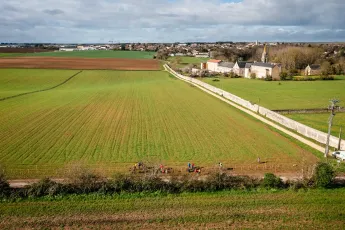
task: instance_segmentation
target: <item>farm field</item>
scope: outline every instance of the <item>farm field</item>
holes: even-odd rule
[[[61,198],[55,198],[51,197],[13,202],[1,202],[0,209],[0,225],[1,229],[14,228],[65,228],[72,229],[76,228],[119,229],[127,228],[148,229],[169,228],[220,229],[283,229],[344,229],[345,225],[345,189],[299,191],[295,192],[291,191],[262,191],[258,192],[230,191],[211,193],[186,193],[178,195],[172,195],[146,194],[98,195],[94,194],[86,195],[69,196]]]
[[[307,125],[314,128],[327,133],[328,131],[328,121],[330,114],[290,114],[288,115],[284,115],[303,124]],[[331,132],[331,134],[337,137],[338,137],[340,128],[341,126],[343,130],[343,133],[345,133],[345,113],[337,113],[333,120],[333,124]],[[345,136],[344,134],[343,137]]]
[[[201,58],[195,57],[179,56],[179,57],[181,61],[179,64],[176,64],[176,67],[180,68],[186,66],[190,64],[196,64],[194,65],[200,66],[201,61],[202,62],[205,62],[211,58]],[[170,57],[169,56],[168,61],[172,63],[176,63],[176,61],[177,57]]]
[[[24,54],[16,53],[0,53],[0,58],[7,57],[14,57],[23,55]]]
[[[30,71],[23,69],[5,69],[0,71],[1,75],[0,80],[0,100],[3,98],[19,94],[47,88],[57,85],[65,80],[79,71],[73,70],[30,70]]]
[[[269,82],[260,80],[245,79],[239,78],[241,79],[220,78],[220,81],[213,81],[213,78],[207,78],[201,79],[205,82],[220,88],[252,102],[273,110],[278,109],[293,109],[316,108],[327,108],[329,104],[329,100],[333,98],[340,99],[341,103],[338,104],[343,107],[345,106],[345,95],[344,91],[345,87],[345,76],[336,76],[337,80],[331,81],[282,81],[278,82],[274,81]]]
[[[255,163],[258,156],[267,161],[267,166],[283,165],[282,170],[298,170],[285,168],[305,160],[310,164],[317,162],[317,157],[290,140],[273,131],[258,121],[191,86],[172,77],[168,73],[160,71],[84,71],[65,84],[52,90],[0,101],[0,164],[8,169],[10,177],[27,177],[48,176],[54,173],[50,170],[63,170],[66,165],[78,162],[82,162],[100,170],[125,171],[137,161],[154,162],[184,168],[188,160],[205,167],[213,166],[220,161],[229,166]],[[40,78],[38,84],[54,84],[58,76],[69,76],[72,71],[52,71],[49,79],[47,70],[26,70],[26,77],[20,69],[15,77],[6,70],[0,70],[0,79],[13,78],[13,82],[35,75],[42,71],[46,83]],[[20,175],[16,170],[25,170]],[[28,88],[32,87],[33,82],[28,83]],[[9,94],[11,86],[6,86]],[[35,169],[34,173],[28,169]]]
[[[68,52],[69,51],[52,52],[29,53],[25,54],[25,56],[42,57],[72,57],[93,58],[116,58],[137,59],[153,59],[153,58],[156,53],[157,52],[139,51],[127,51],[115,50],[117,51],[109,50],[94,50],[90,51],[76,51]]]
[[[66,57],[11,57],[7,58],[0,58],[0,68],[24,68],[59,69],[98,69],[102,70],[106,69],[117,70],[157,70],[161,69],[159,60],[149,59],[135,59],[113,58],[94,58]]]

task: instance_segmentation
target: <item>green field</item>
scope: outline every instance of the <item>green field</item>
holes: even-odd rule
[[[230,191],[211,193],[187,193],[179,195],[137,194],[107,195],[81,195],[56,198],[51,197],[13,202],[2,202],[0,206],[0,228],[5,229],[9,228],[48,229],[52,228],[83,229],[174,229],[333,229],[345,229],[345,189],[332,189],[334,190],[284,191],[262,191],[258,192]]]
[[[299,162],[302,156],[312,162],[318,160],[311,153],[303,149],[290,140],[276,133],[258,121],[193,87],[170,76],[167,72],[153,71],[84,71],[65,84],[53,90],[32,94],[3,101],[0,101],[0,163],[9,169],[25,169],[37,165],[36,169],[50,168],[48,169],[60,168],[68,163],[81,161],[88,164],[95,164],[103,168],[103,165],[120,170],[139,160],[160,162],[172,165],[184,166],[189,160],[203,166],[214,165],[220,161],[230,164],[238,163],[255,162],[258,155],[263,159],[275,159],[279,162]],[[56,84],[56,79],[70,76],[73,71],[51,71],[49,79],[47,70],[0,70],[0,85],[7,84],[3,89],[8,95],[13,90],[13,94],[17,93],[16,82],[36,75],[35,81],[40,85],[34,87],[32,81],[27,80],[27,90]],[[23,84],[19,92],[25,91]]]
[[[211,78],[204,78],[203,80],[208,83],[217,87],[221,88],[242,98],[270,109],[293,109],[316,108],[327,108],[329,104],[329,99],[336,98],[341,100],[340,106],[345,107],[345,95],[344,91],[345,87],[345,76],[337,76],[335,81],[282,81],[278,82],[274,81],[269,82],[267,81],[247,79],[238,79],[220,78],[220,81],[215,81]]]
[[[182,56],[180,57],[179,57],[181,60],[181,62],[175,66],[178,68],[184,67],[190,64],[194,64],[200,67],[200,63],[205,62],[211,58],[204,58],[192,57]],[[176,63],[176,58],[178,58],[178,57],[169,57],[168,60],[171,63]]]
[[[19,53],[0,53],[0,58],[5,57],[10,57],[23,56],[23,54]]]
[[[290,114],[288,115],[284,115],[303,124],[307,125],[314,128],[324,132],[328,132],[328,121],[330,114]],[[338,137],[339,133],[340,127],[342,127],[343,133],[344,133],[345,133],[345,113],[337,113],[333,120],[333,124],[331,132],[334,136]],[[345,134],[344,134],[342,139],[344,139]]]
[[[35,56],[57,57],[73,57],[92,58],[118,58],[139,59],[152,59],[155,54],[155,52],[142,51],[123,51],[119,50],[115,51],[109,50],[96,50],[92,51],[80,51],[66,52],[68,51],[47,52],[31,53],[21,54],[20,56]]]
[[[6,97],[37,90],[48,88],[57,85],[65,80],[79,71],[73,70],[30,70],[30,71],[23,69],[5,69],[0,71],[1,72],[0,87],[0,99]]]

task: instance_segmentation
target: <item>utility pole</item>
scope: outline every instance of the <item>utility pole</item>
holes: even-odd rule
[[[340,150],[341,146],[341,141],[342,131],[342,127],[340,127],[339,138],[338,146],[337,150]]]
[[[325,151],[324,156],[326,158],[328,154],[329,150],[329,142],[331,130],[333,119],[335,115],[335,110],[338,106],[335,105],[340,101],[336,99],[331,99],[333,100],[330,100],[331,105],[329,107],[330,111],[331,109],[331,114],[328,121],[328,133],[327,138]]]

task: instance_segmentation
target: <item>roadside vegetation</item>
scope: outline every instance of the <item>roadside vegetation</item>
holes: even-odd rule
[[[266,174],[264,178],[259,180],[244,176],[233,176],[222,174],[211,175],[202,181],[194,178],[172,178],[167,182],[158,177],[134,177],[123,175],[118,175],[109,180],[86,171],[77,174],[66,183],[62,184],[46,179],[22,189],[13,189],[8,187],[2,174],[0,178],[0,191],[2,195],[0,210],[0,227],[5,228],[16,226],[16,228],[45,228],[70,227],[74,228],[105,227],[137,227],[141,228],[164,227],[222,227],[273,228],[277,227],[296,228],[327,227],[333,229],[342,229],[345,219],[345,202],[343,198],[345,191],[341,184],[334,183],[334,172],[328,164],[322,163],[317,165],[311,178],[298,181],[292,181],[284,182],[273,174]]]

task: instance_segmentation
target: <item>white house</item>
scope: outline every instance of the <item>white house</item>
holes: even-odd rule
[[[245,72],[245,67],[248,62],[241,62],[237,61],[234,66],[233,68],[233,72],[239,76],[244,76]]]
[[[270,63],[256,62],[254,63],[249,64],[251,65],[246,65],[245,72],[245,78],[250,78],[252,73],[254,73],[256,77],[260,79],[265,78],[268,76],[272,76],[272,79],[280,80],[281,65]]]
[[[75,48],[59,48],[59,51],[64,51],[71,52],[75,50]]]
[[[212,72],[227,73],[232,72],[232,71],[234,64],[235,63],[229,62],[224,62],[220,60],[212,59],[211,59],[206,62],[208,63],[201,63],[201,69],[205,69]]]
[[[206,65],[206,69],[213,72],[217,72],[219,63],[222,62],[221,60],[211,59],[207,61]]]

